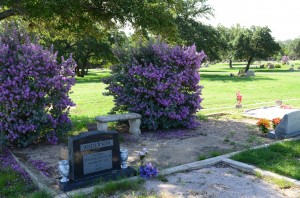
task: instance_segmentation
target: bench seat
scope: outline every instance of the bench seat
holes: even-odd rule
[[[114,114],[102,116],[98,116],[94,119],[97,121],[97,130],[104,131],[108,131],[108,128],[107,123],[110,122],[123,121],[128,120],[129,122],[130,127],[129,132],[130,133],[137,136],[141,134],[140,127],[141,122],[140,120],[142,116],[140,114],[136,113],[128,113],[124,114]]]

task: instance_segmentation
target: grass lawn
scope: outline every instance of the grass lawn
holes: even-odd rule
[[[200,69],[200,75],[201,77],[200,84],[204,86],[202,97],[204,98],[202,105],[204,109],[200,112],[204,114],[228,111],[237,111],[230,107],[234,107],[236,103],[236,92],[240,91],[243,97],[242,103],[244,108],[252,108],[264,106],[270,106],[275,104],[275,100],[279,99],[284,100],[284,104],[288,104],[296,107],[300,107],[300,93],[298,90],[300,83],[299,79],[300,75],[300,70],[292,72],[288,71],[291,66],[283,66],[282,68],[270,69],[260,69],[253,65],[250,69],[255,71],[255,77],[236,77],[238,76],[230,77],[229,73],[237,74],[239,69],[243,69],[245,65],[234,65],[234,68],[229,68],[228,64],[217,64],[209,67]],[[297,99],[299,100],[292,100]],[[256,104],[261,103],[263,104]]]
[[[230,77],[229,73],[237,74],[239,69],[245,68],[245,63],[238,63],[233,65],[233,68],[229,68],[228,64],[221,64],[211,65],[207,68],[201,68],[200,73],[201,77],[200,84],[204,86],[202,93],[203,100],[202,105],[204,109],[197,113],[200,115],[205,114],[223,112],[228,112],[236,114],[241,114],[244,110],[238,110],[234,108],[236,101],[236,92],[240,91],[243,96],[242,104],[244,109],[254,108],[264,106],[270,106],[275,104],[275,100],[280,99],[284,101],[284,104],[300,108],[300,94],[299,90],[300,84],[300,69],[293,72],[287,71],[291,66],[282,66],[282,68],[270,69],[263,69],[257,68],[254,64],[250,69],[255,71],[255,77],[237,77],[239,76]],[[72,133],[75,134],[81,131],[85,131],[88,123],[93,123],[95,116],[107,114],[113,106],[113,101],[112,97],[104,96],[102,94],[105,90],[105,86],[99,79],[109,75],[110,70],[90,70],[88,75],[83,78],[76,78],[77,82],[72,89],[73,93],[70,95],[72,99],[76,104],[76,109],[71,109],[71,118],[75,127]],[[299,63],[295,63],[295,70]]]
[[[299,180],[300,180],[300,140],[295,141],[287,141],[282,143],[278,143],[265,148],[258,149],[254,149],[242,152],[232,157],[232,159],[250,164],[254,165],[262,169],[274,172],[278,174],[293,178]]]
[[[37,191],[36,187],[30,182],[26,181],[20,176],[15,172],[11,170],[8,170],[0,169],[0,197],[21,198],[19,197],[30,198],[49,198],[52,196],[47,193],[43,191]]]

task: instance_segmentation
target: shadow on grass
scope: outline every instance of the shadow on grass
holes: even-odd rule
[[[292,71],[288,70],[281,70],[267,69],[252,69],[256,72],[260,72],[269,73],[287,73],[300,72],[300,70],[296,70]]]
[[[76,77],[76,84],[80,84],[93,83],[97,83],[101,82],[101,79],[105,78],[111,75],[109,71],[103,71],[99,72],[90,72],[86,75],[83,77]]]
[[[228,81],[237,82],[254,81],[270,80],[274,80],[273,78],[263,77],[249,77],[231,76],[227,75],[211,74],[204,74],[200,73],[201,78],[206,80],[209,81]]]
[[[93,123],[95,124],[96,122],[94,117],[84,116],[83,115],[81,116],[73,115],[72,114],[71,119],[73,126],[72,130],[69,133],[69,135],[78,135],[79,133],[88,131],[89,125],[93,124]]]

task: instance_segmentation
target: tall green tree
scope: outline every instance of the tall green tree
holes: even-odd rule
[[[50,22],[57,19],[60,28],[67,28],[71,30],[85,29],[97,23],[108,28],[113,26],[129,24],[138,29],[139,28],[146,29],[157,34],[166,35],[175,35],[177,29],[175,21],[176,17],[180,15],[196,17],[211,12],[212,8],[206,4],[207,0],[122,0],[46,0],[28,0],[24,1],[18,0],[1,0],[0,5],[0,21],[13,16],[19,16],[26,20],[30,20],[37,19]]]
[[[234,56],[236,58],[241,59],[245,59],[247,60],[247,64],[245,70],[246,73],[249,69],[250,65],[255,58],[262,59],[264,59],[272,56],[281,49],[279,45],[274,39],[271,35],[271,30],[267,27],[263,27],[253,26],[250,28],[241,28],[237,33],[235,38],[233,42]]]
[[[185,19],[187,18],[178,17],[176,20],[177,25],[179,30],[179,35],[180,39],[182,39],[184,44],[189,45],[195,44],[197,48],[198,51],[203,50],[211,62],[212,61],[217,60],[221,60],[221,55],[223,51],[227,49],[227,44],[220,33],[217,30],[217,29],[209,25],[206,25],[191,18]]]

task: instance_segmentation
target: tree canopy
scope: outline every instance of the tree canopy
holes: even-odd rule
[[[176,23],[176,18],[180,17],[188,19],[211,14],[212,8],[207,4],[207,0],[114,0],[46,0],[28,0],[24,1],[14,0],[2,0],[0,3],[0,21],[12,19],[21,19],[27,23],[30,29],[40,35],[41,41],[47,45],[54,44],[56,49],[60,51],[61,55],[66,55],[72,51],[74,55],[74,59],[78,62],[78,66],[82,70],[76,74],[83,76],[86,64],[92,62],[110,62],[114,60],[111,49],[114,42],[124,38],[121,28],[127,25],[131,26],[138,32],[145,35],[160,35],[164,38],[174,40],[178,39],[178,27]]]
[[[28,0],[24,1],[8,0],[2,0],[0,4],[0,20],[6,19],[13,16],[20,16],[26,20],[34,20],[41,19],[45,21],[50,21],[57,20],[61,28],[66,28],[74,30],[79,29],[85,29],[97,23],[108,28],[114,26],[119,25],[123,26],[128,23],[135,28],[140,28],[149,30],[162,35],[167,35],[174,34],[176,30],[175,18],[178,16],[195,17],[211,13],[212,8],[206,3],[207,0],[138,0],[61,0]]]
[[[247,60],[247,64],[245,70],[246,73],[249,69],[251,62],[256,58],[260,59],[264,59],[272,56],[281,49],[279,45],[274,39],[271,35],[271,30],[267,27],[252,26],[251,28],[237,28],[238,31],[236,31],[235,39],[233,41],[233,48],[234,52],[233,56],[236,58],[241,59],[245,59]]]
[[[176,20],[177,25],[179,30],[179,36],[183,41],[186,45],[190,45],[194,44],[197,46],[197,50],[199,51],[204,50],[205,53],[210,61],[219,60],[221,60],[222,51],[226,51],[227,45],[226,40],[225,40],[220,36],[222,36],[219,31],[215,28],[209,25],[206,25],[193,19],[187,19],[180,17],[179,16]]]
[[[292,40],[283,41],[279,42],[279,43],[282,48],[282,54],[280,55],[287,55],[292,59],[299,59],[300,57],[300,37]]]

